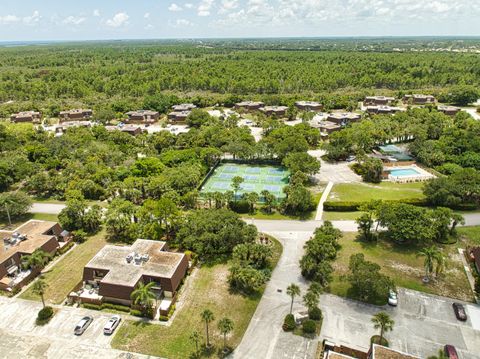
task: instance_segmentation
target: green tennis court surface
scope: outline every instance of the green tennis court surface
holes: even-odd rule
[[[267,190],[278,198],[286,197],[282,190],[288,183],[289,172],[285,168],[278,166],[266,166],[226,163],[217,167],[204,185],[201,190],[202,193],[215,192],[221,192],[232,191],[231,181],[233,177],[240,176],[245,180],[241,185],[241,189],[237,193],[238,198],[244,193],[253,192],[260,194],[263,190]]]

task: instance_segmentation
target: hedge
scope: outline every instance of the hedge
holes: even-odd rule
[[[133,316],[141,317],[145,317],[144,316],[142,312],[143,311],[133,309],[131,311],[130,309],[130,314]]]
[[[360,207],[364,205],[369,203],[371,201],[325,201],[323,207],[324,211],[350,212],[348,211],[358,211]],[[429,205],[425,199],[409,198],[411,199],[392,200],[388,200],[382,201],[385,203],[402,203],[407,204],[424,207]]]
[[[74,246],[74,242],[72,241],[68,243],[58,250],[58,252],[60,255],[65,253]]]
[[[39,325],[44,325],[50,321],[54,314],[53,308],[48,306],[46,306],[39,311],[36,320],[36,324]]]
[[[123,312],[127,313],[130,312],[130,308],[126,306],[122,305],[117,305],[109,303],[104,303],[100,305],[95,304],[91,303],[85,303],[81,306],[87,309],[94,310],[98,310],[109,309]]]

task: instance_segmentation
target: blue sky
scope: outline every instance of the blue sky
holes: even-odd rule
[[[184,0],[95,0],[72,1],[68,0],[0,0],[0,41],[125,39],[213,37],[268,37],[301,36],[317,37],[326,36],[404,36],[427,35],[467,35],[480,36],[480,0]]]

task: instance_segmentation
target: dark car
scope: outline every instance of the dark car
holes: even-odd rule
[[[467,315],[465,309],[463,305],[459,303],[453,303],[452,306],[455,314],[458,320],[465,321],[467,320]]]
[[[459,359],[458,355],[454,346],[452,345],[445,345],[444,350],[446,356],[450,359]]]

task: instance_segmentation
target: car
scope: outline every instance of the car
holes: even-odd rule
[[[120,323],[121,319],[122,318],[118,315],[113,315],[107,322],[104,327],[104,331],[103,329],[105,335],[109,335],[113,334],[113,333]]]
[[[445,345],[444,350],[446,356],[450,359],[457,359],[459,358],[455,348],[453,345]]]
[[[467,319],[467,315],[464,307],[462,304],[454,302],[452,305],[456,318],[461,321],[466,321]]]
[[[93,321],[93,318],[90,316],[85,316],[79,321],[75,327],[74,332],[75,335],[82,335],[89,326]]]
[[[392,306],[397,306],[398,302],[398,297],[396,292],[392,290],[389,291],[388,300],[388,304]]]
[[[356,156],[350,155],[352,156],[348,156],[346,160],[348,162],[352,162],[356,160]]]

